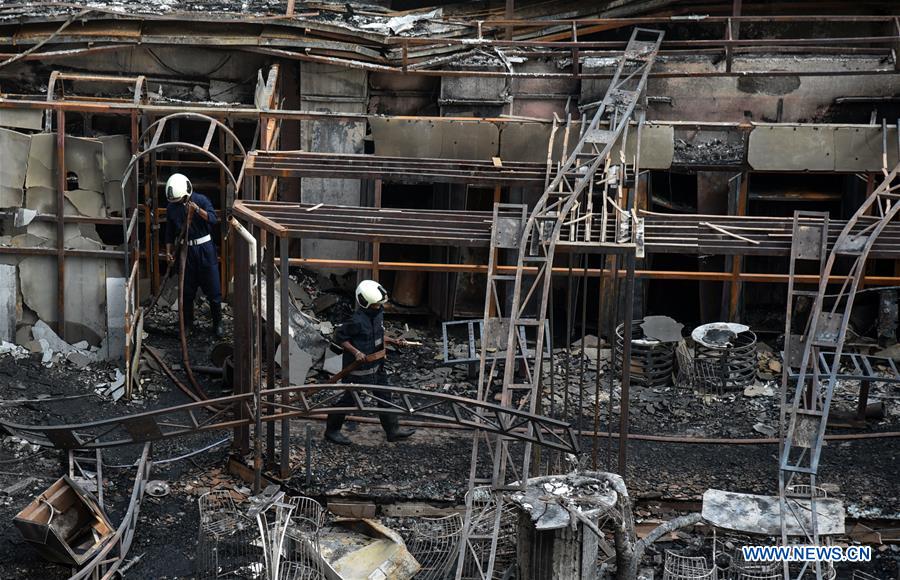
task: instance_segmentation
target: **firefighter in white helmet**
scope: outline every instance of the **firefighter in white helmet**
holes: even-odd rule
[[[355,294],[358,307],[347,321],[338,328],[335,335],[337,342],[344,348],[343,365],[344,369],[356,361],[360,362],[349,374],[346,380],[351,383],[389,386],[390,382],[384,366],[384,357],[371,362],[366,362],[367,356],[378,353],[384,349],[386,344],[406,346],[406,341],[385,337],[383,321],[383,306],[388,300],[388,293],[379,283],[372,280],[364,280],[357,286]],[[392,442],[409,438],[416,430],[400,428],[397,415],[385,413],[378,415],[388,441]],[[327,417],[325,436],[326,440],[343,445],[350,445],[350,441],[341,431],[345,414],[331,414]],[[392,398],[389,392],[374,390],[373,393],[378,400],[378,406],[387,407]],[[350,391],[346,391],[341,399],[335,404],[339,407],[354,406],[354,400]]]
[[[212,238],[213,226],[218,222],[214,207],[207,197],[193,190],[189,179],[181,173],[175,173],[169,177],[166,183],[167,211],[166,234],[166,255],[170,264],[174,263],[173,245],[185,222],[188,208],[193,208],[193,214],[185,242],[188,246],[184,277],[183,309],[185,321],[185,331],[190,332],[194,319],[194,300],[198,287],[202,289],[209,303],[212,321],[212,331],[216,338],[222,338],[224,332],[222,322],[221,305],[222,299],[216,249]]]

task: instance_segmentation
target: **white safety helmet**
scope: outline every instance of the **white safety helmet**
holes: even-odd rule
[[[367,308],[375,304],[381,305],[387,302],[388,298],[387,290],[377,282],[373,280],[364,280],[356,287],[356,299],[360,306]]]
[[[191,195],[192,191],[192,186],[190,181],[184,174],[176,173],[170,176],[166,183],[166,197],[169,202],[178,202]]]

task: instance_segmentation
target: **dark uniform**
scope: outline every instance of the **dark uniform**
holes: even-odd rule
[[[339,345],[349,341],[354,347],[366,355],[374,354],[384,349],[384,318],[383,309],[358,308],[336,331],[335,340]],[[351,383],[390,386],[390,381],[384,366],[384,358],[377,361],[361,364],[349,374],[345,380]],[[399,418],[393,414],[380,414],[379,419],[389,438],[398,432]],[[329,432],[339,432],[345,419],[344,414],[329,414],[325,428]],[[376,404],[380,407],[388,407],[392,397],[389,392],[374,390],[373,395],[378,399]],[[336,406],[354,406],[354,400],[350,391],[345,391]],[[345,350],[343,357],[343,369],[356,360],[352,353]]]
[[[193,321],[194,299],[199,286],[209,301],[214,325],[221,319],[221,303],[222,299],[216,249],[212,240],[213,226],[218,222],[215,210],[209,199],[200,193],[195,192],[190,195],[190,200],[207,212],[208,222],[195,213],[192,217],[187,237],[189,242],[185,273],[183,304],[186,325],[190,326]],[[171,203],[167,204],[167,219],[166,242],[173,245],[176,238],[183,228],[187,213],[187,203]]]

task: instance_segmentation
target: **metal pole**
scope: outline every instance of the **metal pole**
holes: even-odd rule
[[[630,362],[631,352],[631,330],[633,314],[635,267],[635,256],[634,252],[628,252],[626,259],[626,270],[623,339],[622,376],[620,406],[620,413],[618,463],[619,474],[626,479],[629,410],[630,399],[629,401],[631,366]]]
[[[281,280],[280,297],[281,331],[281,387],[286,388],[291,386],[290,375],[290,342],[289,287],[289,276],[288,253],[289,239],[285,237],[280,237],[280,270]],[[282,478],[287,478],[290,474],[290,422],[289,418],[282,418],[281,423],[281,439],[280,474]],[[290,397],[284,392],[281,396],[281,404],[288,404]]]
[[[66,340],[65,286],[65,222],[64,215],[66,183],[65,146],[65,113],[64,109],[57,109],[56,148],[57,161],[56,165],[57,175],[57,225],[56,229],[57,243],[57,263],[58,267],[57,280],[57,332],[61,339]]]

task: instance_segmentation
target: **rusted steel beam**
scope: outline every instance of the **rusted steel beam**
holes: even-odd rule
[[[487,246],[490,239],[491,218],[489,212],[460,212],[445,210],[381,209],[366,207],[328,206],[279,202],[258,202],[237,200],[234,207],[235,214],[281,236],[353,240],[365,242],[398,243],[441,246],[448,245]],[[769,217],[661,214],[642,211],[637,214],[644,219],[646,253],[682,253],[693,254],[785,256],[789,254],[791,238],[789,219]],[[613,246],[599,242],[603,229],[597,218],[591,224],[591,241],[572,242],[563,240],[558,243],[562,252],[582,253],[602,253],[616,250],[620,245]],[[873,247],[873,258],[900,258],[900,225],[890,225]],[[829,232],[829,244],[833,246],[843,222],[835,221]],[[587,222],[580,222],[574,227],[583,240]],[[729,235],[704,225],[710,224],[739,236]],[[607,238],[611,239],[611,225],[607,224]]]
[[[378,266],[380,270],[395,271],[415,271],[461,273],[487,273],[488,267],[483,264],[458,264],[379,261]],[[729,281],[734,279],[733,272],[712,272],[649,270],[635,270],[636,277],[646,279]],[[289,263],[293,266],[324,268],[368,270],[373,267],[373,262],[365,260],[349,260],[306,258],[291,258]],[[742,272],[737,275],[738,282],[761,283],[787,283],[789,277],[785,274],[752,273]],[[590,268],[586,270],[574,269],[570,275],[577,277],[599,278],[613,276],[613,271],[609,269]],[[887,286],[900,285],[900,276],[873,276],[865,276],[866,285]],[[818,275],[799,275],[794,278],[804,283],[813,283],[819,280]],[[554,267],[552,271],[553,275],[569,275],[569,269],[564,267]],[[515,273],[515,268],[510,266],[497,266],[499,273]],[[845,281],[847,276],[836,276],[829,277],[829,283],[837,283]],[[522,271],[526,274],[536,274],[537,268],[526,268]],[[624,278],[626,270],[619,270],[618,277]]]

